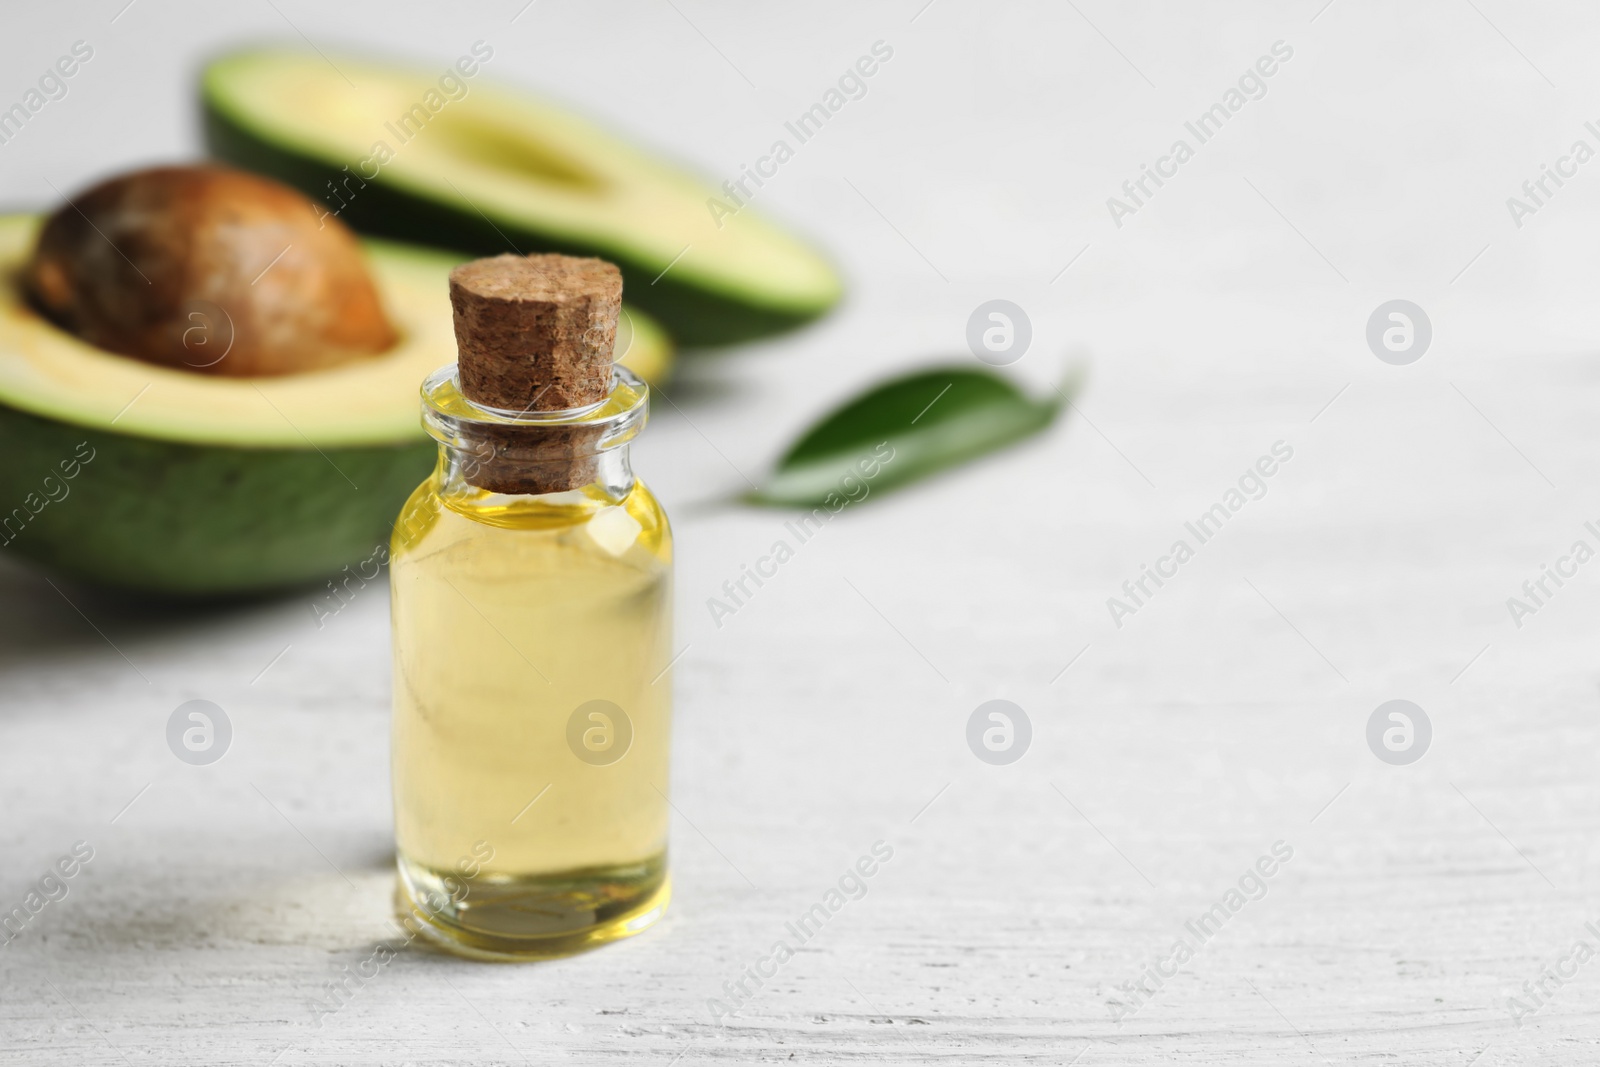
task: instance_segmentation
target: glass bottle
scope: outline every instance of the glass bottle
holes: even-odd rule
[[[401,913],[413,930],[457,953],[500,960],[562,955],[637,933],[662,915],[670,892],[667,867],[671,630],[671,536],[664,511],[629,466],[629,443],[646,422],[649,387],[624,367],[613,367],[610,392],[597,404],[562,412],[510,412],[468,401],[453,364],[433,374],[423,386],[424,424],[440,445],[437,469],[412,495],[395,526],[391,556],[394,671],[393,782]],[[495,491],[480,471],[511,468],[525,492]]]

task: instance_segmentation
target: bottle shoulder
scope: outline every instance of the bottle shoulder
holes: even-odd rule
[[[510,536],[531,544],[545,543],[567,549],[596,550],[619,559],[634,556],[638,548],[659,564],[670,564],[672,548],[671,525],[659,500],[643,482],[638,480],[622,498],[611,497],[594,487],[537,497],[508,496],[483,492],[446,493],[437,473],[422,483],[406,502],[395,524],[390,551],[396,561],[425,555],[451,544]]]

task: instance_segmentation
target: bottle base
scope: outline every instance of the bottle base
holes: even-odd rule
[[[642,932],[664,915],[671,893],[664,853],[638,864],[534,877],[483,876],[467,881],[452,873],[437,872],[399,857],[395,907],[403,923],[443,951],[473,959],[508,962],[556,958],[580,953]]]

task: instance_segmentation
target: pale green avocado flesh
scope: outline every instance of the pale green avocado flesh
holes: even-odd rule
[[[363,232],[474,254],[560,252],[609,258],[623,270],[627,299],[656,317],[677,342],[690,345],[730,343],[783,330],[815,318],[837,302],[842,289],[836,272],[816,251],[718,190],[551,104],[492,83],[493,62],[462,57],[474,73],[418,71],[345,57],[265,48],[227,55],[207,66],[200,85],[207,143],[214,156],[298,187],[340,220]]]
[[[0,453],[0,550],[95,583],[183,596],[215,596],[254,592],[317,580],[371,557],[387,540],[402,503],[436,463],[437,446],[421,429],[419,387],[428,373],[456,359],[447,278],[458,257],[381,242],[365,245],[369,268],[401,341],[381,356],[323,371],[261,380],[215,377],[158,367],[89,346],[38,315],[19,292],[17,276],[32,247],[39,220],[32,216],[0,216]],[[628,312],[623,363],[657,381],[670,363],[670,347],[660,329],[642,314]]]

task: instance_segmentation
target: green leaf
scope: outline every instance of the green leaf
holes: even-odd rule
[[[762,487],[743,497],[747,502],[765,505],[814,507],[896,487],[982,455],[1029,436],[1050,425],[1074,388],[1074,378],[1043,400],[1031,397],[994,372],[961,365],[914,372],[879,384],[820,420],[789,449]]]

